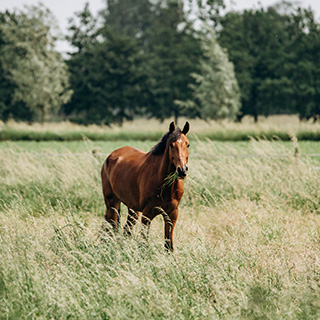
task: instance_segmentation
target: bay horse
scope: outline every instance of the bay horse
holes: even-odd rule
[[[163,214],[165,226],[165,247],[169,250],[173,250],[173,232],[178,216],[178,207],[183,195],[184,191],[183,179],[186,178],[188,169],[187,165],[189,154],[189,141],[186,135],[189,131],[190,126],[187,121],[182,129],[176,128],[174,122],[170,122],[169,131],[163,135],[160,141],[148,153],[129,146],[119,148],[112,152],[106,159],[101,169],[102,187],[106,209],[105,220],[110,223],[114,229],[118,229],[120,208],[120,202],[124,203],[128,208],[128,215],[126,224],[123,231],[127,234],[131,236],[132,229],[136,223],[142,211],[142,216],[141,220],[145,230],[149,231],[151,221],[159,214]],[[165,183],[170,176],[178,177],[169,183]]]

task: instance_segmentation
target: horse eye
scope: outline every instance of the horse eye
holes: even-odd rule
[[[188,144],[187,147],[188,149],[190,146],[190,144]]]

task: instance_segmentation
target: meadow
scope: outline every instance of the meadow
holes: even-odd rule
[[[320,143],[294,139],[290,142],[270,141],[255,139],[245,142],[220,142],[209,140],[200,140],[195,137],[191,140],[189,167],[189,176],[185,183],[185,194],[180,205],[180,212],[175,231],[175,252],[169,255],[164,249],[162,217],[153,220],[148,244],[140,235],[140,223],[131,238],[125,237],[120,233],[112,237],[103,232],[104,205],[101,189],[100,168],[106,155],[119,146],[131,145],[148,151],[156,141],[144,140],[92,141],[86,138],[81,141],[61,142],[8,141],[0,143],[0,319],[320,319],[320,172],[319,163]],[[122,208],[122,225],[125,221],[126,209]]]

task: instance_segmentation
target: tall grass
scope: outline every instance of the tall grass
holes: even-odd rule
[[[175,232],[175,252],[169,255],[163,248],[163,223],[160,217],[152,223],[151,234],[148,244],[140,236],[140,224],[136,227],[133,237],[127,238],[120,233],[112,237],[102,231],[104,208],[99,173],[103,158],[92,154],[89,145],[86,152],[76,155],[66,150],[58,157],[48,150],[37,156],[30,152],[20,152],[15,149],[0,149],[0,319],[7,319],[258,319],[318,319],[320,315],[320,230],[320,199],[319,184],[320,172],[312,161],[306,157],[300,158],[296,143],[288,148],[279,143],[253,140],[241,149],[212,142],[194,142],[191,147],[189,176],[185,184],[185,194],[180,207],[180,213]]]

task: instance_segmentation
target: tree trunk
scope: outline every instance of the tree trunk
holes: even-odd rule
[[[237,123],[241,123],[244,115],[242,113],[239,115],[237,115],[236,120]]]
[[[178,112],[175,112],[174,116],[174,120],[176,127],[178,124],[178,118],[179,116]]]
[[[40,107],[41,113],[41,125],[43,126],[44,125],[45,117],[45,113],[44,106],[42,106]]]

